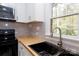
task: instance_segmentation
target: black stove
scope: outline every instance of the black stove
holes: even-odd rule
[[[18,44],[17,46],[18,43],[15,37],[15,30],[13,29],[0,29],[0,56],[17,56],[18,54]]]

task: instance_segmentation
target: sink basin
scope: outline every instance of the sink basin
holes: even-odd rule
[[[49,56],[53,55],[58,52],[58,47],[57,46],[47,42],[41,42],[41,43],[30,45],[28,46],[30,47],[38,53],[39,55],[44,56]]]
[[[58,47],[58,46],[55,45],[51,43],[44,41],[46,42],[36,43],[38,44],[29,45],[29,47],[33,49],[38,55],[43,56],[79,56],[78,54],[76,54],[70,53],[70,52],[63,49],[60,51]],[[59,54],[59,52],[60,52],[60,53]]]

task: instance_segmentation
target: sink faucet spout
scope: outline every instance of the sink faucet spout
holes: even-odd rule
[[[58,43],[59,48],[62,48],[62,40],[61,33],[61,29],[58,27],[54,28],[59,30],[59,35],[60,35],[59,39],[60,39]]]

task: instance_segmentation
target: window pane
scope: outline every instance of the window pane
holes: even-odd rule
[[[65,35],[70,35],[74,36],[78,35],[77,22],[77,17],[79,16],[75,15],[73,16],[69,16],[60,18],[54,19],[53,20],[53,27],[52,25],[54,32],[54,33],[58,34],[57,30],[55,30],[56,27],[60,27],[62,31],[62,34]]]
[[[67,4],[59,3],[54,7],[53,8],[53,17],[58,17],[68,15],[76,13],[79,13],[79,4],[75,3],[77,4],[73,3]]]
[[[77,23],[79,15],[74,13],[78,13],[79,11],[79,4],[73,4],[75,3],[67,4],[60,3],[56,5],[53,9],[53,17],[56,17],[54,18],[52,23],[54,24],[52,26],[53,30],[52,31],[57,34],[58,34],[58,31],[54,28],[59,27],[60,27],[62,31],[62,34],[65,35],[69,35],[74,36],[78,35],[78,23]],[[75,15],[72,15],[73,14]],[[68,15],[69,15],[69,16],[68,17]],[[62,16],[62,17],[61,18],[61,16]]]

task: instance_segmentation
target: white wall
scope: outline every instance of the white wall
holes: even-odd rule
[[[44,19],[45,23],[45,35],[50,35],[50,21],[51,17],[52,13],[51,15],[52,11],[51,13],[52,8],[51,3],[47,3],[49,4],[45,4],[45,15]]]

